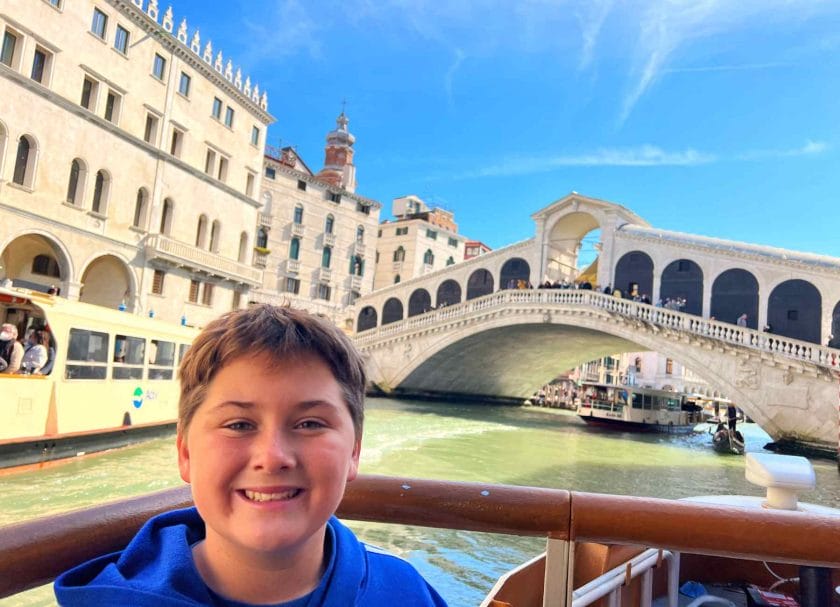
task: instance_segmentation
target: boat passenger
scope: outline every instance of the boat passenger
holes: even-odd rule
[[[190,484],[196,507],[164,513],[149,520],[123,551],[101,557],[61,574],[54,587],[59,604],[70,607],[125,604],[142,607],[169,607],[195,605],[368,606],[439,607],[447,604],[408,562],[363,544],[333,516],[348,482],[356,478],[362,434],[365,381],[364,361],[348,337],[331,323],[301,310],[263,305],[229,313],[210,323],[196,339],[181,362],[177,448],[180,476]]]
[[[24,353],[23,346],[17,341],[18,333],[17,327],[13,324],[9,323],[4,323],[0,329],[0,356],[6,363],[6,368],[0,372],[5,373],[16,373],[20,368]]]
[[[29,347],[25,350],[21,364],[21,371],[28,374],[38,374],[47,362],[49,357],[48,350],[50,341],[49,332],[45,330],[41,329],[32,331],[28,340]]]

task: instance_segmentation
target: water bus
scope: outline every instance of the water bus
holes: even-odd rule
[[[713,605],[748,605],[746,596],[785,597],[786,602],[749,604],[827,607],[836,604],[833,588],[840,583],[840,510],[798,503],[797,493],[815,487],[815,473],[805,458],[767,454],[747,454],[746,478],[767,488],[767,496],[714,496],[677,500],[631,497],[552,489],[363,475],[348,485],[338,515],[345,519],[547,538],[546,551],[502,576],[482,602],[480,607],[584,607],[591,605],[644,607]],[[188,486],[0,528],[0,599],[51,582],[60,572],[91,558],[123,548],[146,519],[165,510],[191,505]],[[689,598],[678,593],[688,581],[697,596]]]
[[[583,383],[580,389],[580,401],[577,408],[577,415],[589,424],[623,430],[653,432],[691,432],[697,424],[704,422],[702,407],[692,401],[689,395],[668,391],[650,389],[635,386]]]
[[[51,368],[48,374],[1,373],[0,378],[0,469],[27,466],[41,466],[49,462],[121,446],[172,431],[177,417],[177,365],[197,332],[191,328],[28,290],[0,287],[0,322],[14,324],[23,339],[32,330],[47,329],[51,340]]]

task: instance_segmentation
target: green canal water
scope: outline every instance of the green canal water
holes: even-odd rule
[[[712,494],[762,495],[762,490],[745,482],[742,457],[717,455],[711,448],[711,437],[705,430],[688,435],[641,435],[589,429],[569,411],[380,399],[369,399],[361,462],[361,473],[541,486],[595,492],[673,498]],[[173,438],[166,438],[46,470],[0,477],[0,525],[180,485]],[[498,577],[508,569],[541,551],[543,543],[538,539],[350,522],[350,526],[365,540],[409,559],[437,588],[453,607],[477,605]],[[802,496],[805,501],[840,508],[840,476],[834,461],[812,460],[817,474],[817,489]],[[53,606],[51,587],[44,587],[1,601],[1,606]],[[753,424],[742,425],[748,451],[762,451],[769,437]]]

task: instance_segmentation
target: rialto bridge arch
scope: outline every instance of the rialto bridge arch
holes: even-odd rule
[[[787,440],[835,449],[838,433],[837,386],[840,351],[667,310],[585,291],[561,290],[503,291],[364,332],[355,338],[367,358],[370,379],[383,389],[405,394],[480,396],[522,400],[561,371],[597,357],[623,351],[652,350],[679,361],[706,380],[713,389],[726,394],[776,440]]]

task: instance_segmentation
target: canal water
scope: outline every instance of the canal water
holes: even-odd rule
[[[369,399],[361,461],[361,473],[541,486],[593,492],[672,498],[712,494],[761,495],[764,491],[745,482],[743,457],[719,455],[711,449],[711,436],[704,430],[688,435],[642,435],[589,429],[572,412],[546,409]],[[180,485],[173,438],[167,438],[42,471],[0,477],[0,525]],[[541,551],[544,543],[538,539],[350,522],[350,526],[367,542],[379,545],[410,560],[437,588],[453,607],[477,605],[501,573]],[[840,476],[834,461],[812,460],[817,474],[817,489],[804,495],[802,500],[840,508]],[[44,587],[0,602],[2,606],[54,605],[50,587]],[[770,438],[753,424],[741,425],[748,451],[761,451]]]

